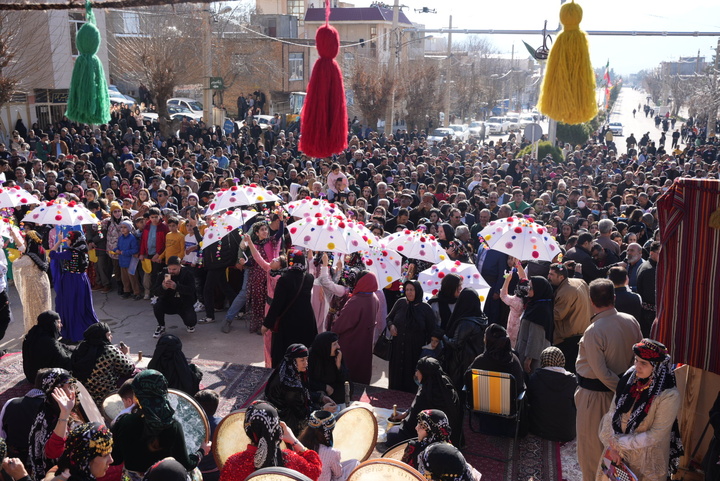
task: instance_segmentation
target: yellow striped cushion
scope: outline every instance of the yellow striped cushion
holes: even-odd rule
[[[487,371],[472,369],[472,376],[473,402],[473,410],[478,411],[508,416],[512,414],[512,401],[511,391],[512,385],[510,375],[506,373]]]

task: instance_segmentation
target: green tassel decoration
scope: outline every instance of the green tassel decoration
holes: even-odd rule
[[[104,124],[110,121],[110,103],[107,84],[102,63],[97,54],[101,41],[100,32],[95,24],[95,19],[90,2],[86,0],[86,22],[78,31],[76,37],[76,47],[79,53],[74,66],[69,93],[66,115],[69,119],[79,123],[92,124]]]

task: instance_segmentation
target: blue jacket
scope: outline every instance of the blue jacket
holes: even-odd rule
[[[139,250],[139,241],[135,236],[131,234],[121,235],[118,239],[117,250],[122,252],[119,256],[119,264],[121,268],[128,268],[130,265],[131,259],[133,255],[138,254]]]

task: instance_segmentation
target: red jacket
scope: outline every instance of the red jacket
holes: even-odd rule
[[[169,230],[168,226],[161,220],[157,226],[156,235],[156,254],[162,254],[165,249],[165,241],[166,235]],[[139,252],[140,255],[147,256],[148,254],[147,244],[148,240],[151,223],[148,222],[145,226],[142,235]]]
[[[235,454],[229,457],[221,470],[220,481],[243,481],[256,470],[253,463],[254,456],[258,447],[251,445],[247,445],[247,450]],[[322,472],[322,463],[318,455],[315,451],[309,449],[302,453],[298,454],[292,451],[286,449],[282,451],[283,455],[284,467],[300,472],[312,480],[317,481]]]

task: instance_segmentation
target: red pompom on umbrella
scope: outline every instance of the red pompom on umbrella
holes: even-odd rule
[[[326,23],[316,31],[316,47],[320,57],[315,63],[307,89],[307,93],[301,114],[301,134],[298,148],[306,155],[319,158],[327,157],[340,152],[347,148],[348,123],[345,93],[342,71],[335,59],[339,52],[340,38],[338,31],[333,27],[329,25],[330,9],[330,2],[326,2]]]

